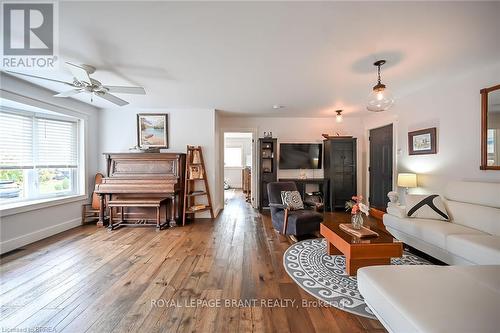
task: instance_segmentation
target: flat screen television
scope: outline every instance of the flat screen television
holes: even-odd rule
[[[322,143],[280,143],[279,160],[279,169],[322,169]]]

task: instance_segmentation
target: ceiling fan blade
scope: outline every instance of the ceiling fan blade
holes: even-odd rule
[[[68,85],[73,86],[73,84],[68,82],[58,80],[54,79],[47,78],[34,75],[17,72],[8,70],[5,71],[8,73],[24,76],[40,79],[55,82],[60,83]]]
[[[82,67],[68,62],[66,62],[66,63],[74,78],[81,82],[85,82],[86,83],[91,84],[91,80],[90,77],[85,68]]]
[[[128,104],[130,103],[113,95],[109,93],[97,93],[96,96],[100,97],[106,100],[119,106],[123,106]]]
[[[77,94],[82,92],[84,90],[80,89],[75,89],[71,90],[59,93],[53,96],[56,97],[69,97]]]
[[[122,86],[109,86],[107,85],[103,87],[107,89],[108,89],[109,92],[114,93],[132,94],[136,94],[145,95],[146,93],[145,89],[142,87]]]

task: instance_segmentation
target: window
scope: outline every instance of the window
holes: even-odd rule
[[[500,155],[498,151],[499,149],[497,141],[499,140],[497,138],[500,134],[500,129],[488,129],[487,132],[487,165],[489,166],[493,166],[498,164],[498,160],[500,159]]]
[[[23,201],[73,195],[78,193],[79,178],[80,174],[78,165],[79,151],[79,119],[58,116],[53,114],[37,113],[3,107],[0,111],[0,205],[18,201]]]
[[[488,129],[487,132],[487,153],[490,154],[494,154],[495,152],[495,130],[493,129]]]
[[[227,167],[242,167],[242,148],[238,147],[226,147],[224,151],[224,166]]]

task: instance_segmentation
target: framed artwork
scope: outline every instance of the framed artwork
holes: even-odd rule
[[[155,148],[153,149],[168,148],[168,114],[137,114],[137,136],[138,142],[137,144],[139,148],[144,149]]]
[[[203,169],[200,167],[202,166],[194,165],[190,165],[189,167],[189,171],[188,178],[191,179],[202,179],[203,177]]]
[[[437,154],[437,137],[436,139],[437,130],[435,127],[431,128],[409,132],[408,135],[409,155]]]

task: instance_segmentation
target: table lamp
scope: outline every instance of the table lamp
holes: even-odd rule
[[[398,174],[397,185],[400,187],[405,187],[405,193],[408,194],[408,189],[411,188],[417,187],[417,175],[413,173],[400,173]]]

